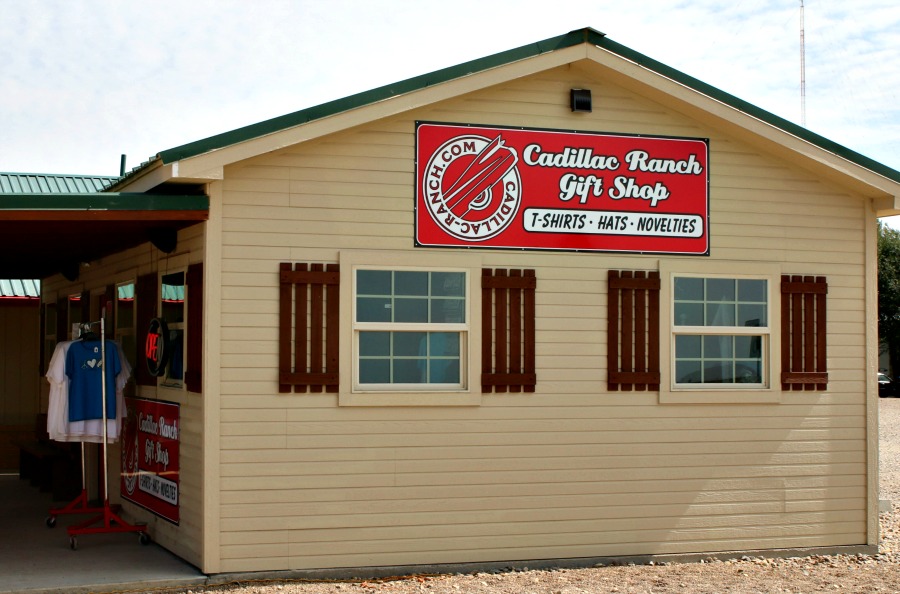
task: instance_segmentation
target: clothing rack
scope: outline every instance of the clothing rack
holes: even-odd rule
[[[118,515],[118,506],[111,506],[109,501],[108,484],[108,457],[107,410],[107,378],[106,333],[105,325],[106,309],[104,305],[99,321],[82,324],[82,337],[93,325],[100,324],[101,364],[101,397],[103,496],[101,506],[90,506],[87,498],[85,452],[84,441],[81,445],[82,492],[71,502],[62,508],[50,510],[50,514],[46,521],[47,527],[53,527],[56,523],[56,516],[64,514],[78,514],[91,513],[96,515],[67,529],[72,550],[77,550],[77,535],[86,534],[138,532],[140,544],[146,544],[151,541],[146,531],[146,524],[129,524]]]

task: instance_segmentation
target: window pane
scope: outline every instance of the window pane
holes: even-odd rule
[[[395,359],[393,362],[393,383],[426,383],[426,359]]]
[[[733,364],[730,362],[714,362],[705,362],[703,372],[703,383],[733,383],[733,372],[732,368]]]
[[[408,296],[423,296],[428,295],[428,272],[396,271],[394,274],[394,294]]]
[[[767,280],[738,279],[738,300],[742,302],[748,302],[767,303]]]
[[[703,355],[704,359],[712,359],[733,358],[733,336],[705,336],[703,339]]]
[[[391,295],[391,271],[373,270],[357,270],[357,294],[366,295]]]
[[[766,306],[763,304],[738,304],[738,326],[751,327],[756,327],[767,326],[766,311]]]
[[[360,382],[364,384],[383,384],[390,383],[390,359],[360,359],[359,368]]]
[[[400,357],[410,357],[425,356],[427,347],[426,342],[427,333],[423,332],[393,332],[393,348],[392,355]]]
[[[464,300],[460,299],[431,299],[431,317],[430,321],[433,323],[465,323],[465,313]]]
[[[437,296],[446,296],[465,297],[465,274],[460,272],[432,272],[431,277],[432,290],[431,294]]]
[[[446,356],[458,357],[460,353],[460,348],[459,344],[460,336],[458,333],[429,333],[429,351],[428,353],[430,357],[448,357]]]
[[[702,383],[702,363],[699,361],[693,360],[695,361],[676,361],[676,383]]]
[[[392,318],[392,307],[390,297],[357,297],[357,321],[366,322],[390,322]]]
[[[675,277],[675,301],[701,301],[704,299],[703,278]]]
[[[359,342],[360,356],[378,356],[385,357],[390,355],[391,349],[390,340],[391,336],[390,332],[361,332]]]
[[[684,359],[693,358],[698,359],[702,357],[701,344],[701,337],[692,335],[681,335],[676,337],[676,359]]]
[[[735,364],[735,383],[762,383],[762,368],[761,361],[757,359],[755,360],[737,360]]]
[[[424,323],[428,322],[428,299],[398,298],[394,302],[395,308],[393,321],[397,322],[416,323]]]
[[[456,384],[460,383],[460,368],[459,359],[454,360],[431,360],[429,370],[429,383],[445,383]]]
[[[706,305],[706,313],[705,326],[735,326],[735,303],[710,303]]]
[[[703,303],[675,303],[675,322],[677,326],[700,326],[704,325]]]
[[[165,375],[166,378],[177,382],[183,379],[184,367],[183,368],[184,360],[184,330],[173,330],[169,329],[169,346],[172,350],[166,366]]]
[[[743,358],[750,358],[759,359],[761,356],[761,337],[757,336],[735,336],[735,351],[736,357]]]
[[[706,301],[735,301],[736,297],[735,290],[735,279],[728,279],[710,278],[706,280]]]

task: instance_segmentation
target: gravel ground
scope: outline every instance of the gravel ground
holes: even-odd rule
[[[900,592],[900,399],[880,399],[880,498],[893,501],[892,511],[880,514],[881,533],[880,554],[874,556],[862,555],[817,556],[774,559],[744,557],[733,561],[704,560],[698,563],[672,563],[652,565],[606,566],[584,569],[524,570],[443,575],[408,576],[393,580],[304,582],[300,581],[246,581],[205,588],[156,590],[147,592],[189,594],[209,593],[250,594],[460,594],[483,594],[676,593],[683,594],[718,593],[807,593],[824,592],[855,593]]]

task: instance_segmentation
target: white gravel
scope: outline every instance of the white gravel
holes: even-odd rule
[[[246,581],[202,588],[147,591],[159,593],[198,594],[202,592],[227,592],[231,594],[369,594],[380,592],[395,594],[511,594],[652,593],[698,594],[703,593],[773,593],[790,594],[823,592],[850,593],[900,592],[900,399],[880,399],[880,498],[893,501],[891,511],[880,514],[881,536],[878,555],[845,555],[784,558],[749,558],[731,561],[705,560],[695,563],[593,567],[585,569],[523,570],[441,575],[407,576],[391,580],[306,582],[302,581]]]

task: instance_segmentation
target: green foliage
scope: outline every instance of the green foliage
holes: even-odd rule
[[[900,369],[900,232],[879,222],[878,227],[878,329],[881,342],[887,346],[890,356],[892,369],[896,372]]]

